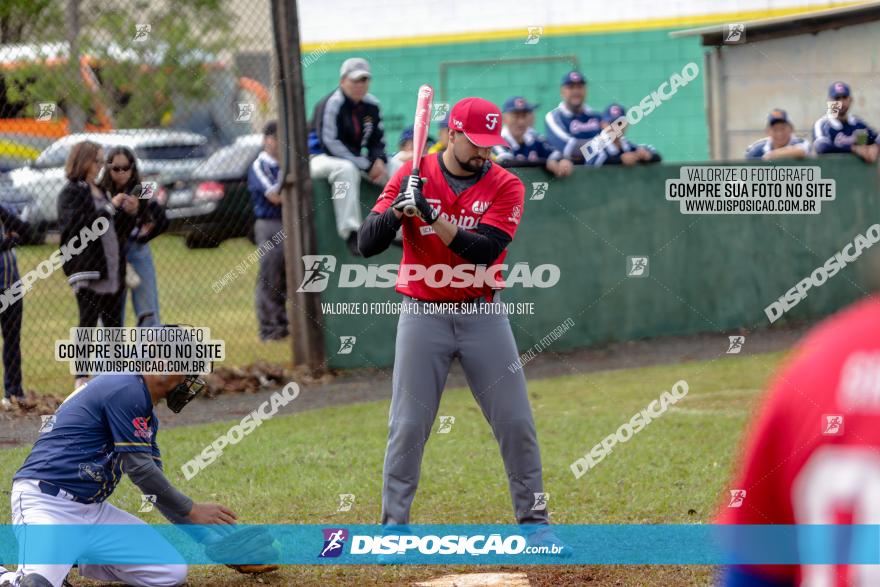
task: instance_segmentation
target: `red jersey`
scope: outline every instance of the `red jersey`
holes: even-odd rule
[[[461,301],[483,297],[490,298],[493,291],[503,286],[500,269],[506,254],[506,250],[485,270],[470,270],[475,266],[448,248],[434,232],[433,227],[423,222],[420,218],[403,216],[402,223],[404,240],[403,255],[396,285],[396,292],[424,301]],[[423,188],[423,194],[431,206],[439,211],[443,218],[464,229],[472,231],[481,223],[501,229],[513,239],[522,216],[525,190],[520,178],[493,163],[483,177],[457,196],[447,183],[438,160],[443,152],[422,157],[420,175],[428,179]],[[401,184],[412,171],[412,160],[402,166],[389,181],[371,211],[382,213],[388,209],[399,193]],[[426,271],[409,269],[405,272],[404,267],[424,267]]]
[[[749,438],[741,469],[729,489],[738,493],[722,506],[718,524],[880,524],[880,344],[880,298],[869,298],[851,306],[817,326],[798,348],[774,382]],[[766,577],[791,584],[818,586],[880,585],[880,569],[876,566],[805,565],[801,566],[753,566],[750,570]]]

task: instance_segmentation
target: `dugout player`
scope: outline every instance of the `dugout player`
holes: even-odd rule
[[[602,115],[602,123],[603,129],[607,129],[613,125],[617,130],[613,135],[613,140],[604,141],[602,147],[594,150],[585,160],[586,165],[597,167],[605,165],[616,165],[633,166],[661,162],[661,157],[654,147],[648,144],[635,144],[625,137],[625,131],[628,125],[625,118],[626,110],[622,105],[614,103],[608,106]]]
[[[718,523],[771,525],[880,524],[880,345],[880,298],[875,295],[856,303],[818,325],[806,337],[773,382],[747,442],[742,465],[729,489],[738,496],[723,506]],[[725,569],[721,582],[726,587],[777,587],[845,585],[859,587],[880,585],[880,565],[779,565],[730,567]]]
[[[853,153],[868,163],[873,163],[877,160],[880,149],[876,142],[877,138],[877,133],[861,119],[849,112],[852,102],[851,90],[848,84],[838,81],[829,86],[827,114],[815,122],[813,132],[813,146],[816,154],[839,153]]]
[[[142,520],[106,502],[118,484],[124,471],[144,495],[156,496],[155,506],[173,524],[234,524],[237,515],[225,506],[213,503],[196,503],[173,486],[163,473],[161,457],[156,438],[159,424],[153,408],[163,397],[171,410],[177,413],[203,389],[204,382],[196,376],[168,374],[150,375],[112,373],[100,375],[75,390],[59,407],[50,423],[43,426],[31,452],[13,478],[11,500],[13,525],[53,524],[64,525],[112,525],[145,524]],[[147,565],[117,565],[79,564],[79,574],[102,581],[122,581],[129,585],[172,586],[184,583],[187,575],[187,564]],[[31,587],[61,586],[72,564],[35,564],[26,560],[14,573],[0,567],[0,586]],[[139,545],[123,544],[85,543],[78,545],[83,559],[122,555]],[[48,545],[39,545],[41,553]]]
[[[601,132],[601,113],[592,109],[586,102],[587,92],[587,82],[583,75],[576,71],[571,71],[562,78],[560,92],[562,100],[558,106],[546,114],[545,119],[547,138],[552,147],[561,151],[564,158],[578,161],[584,159],[580,148],[591,139]]]
[[[490,161],[490,148],[501,143],[501,111],[488,100],[472,97],[455,103],[449,118],[449,144],[444,152],[423,157],[419,171],[426,183],[411,176],[412,162],[407,162],[388,183],[359,232],[359,247],[366,258],[386,250],[402,224],[404,237],[402,265],[396,288],[403,298],[397,333],[388,439],[383,474],[382,525],[404,525],[409,522],[411,505],[418,485],[423,452],[435,418],[452,360],[459,358],[473,394],[496,437],[506,469],[516,519],[519,524],[548,524],[548,513],[544,505],[535,510],[536,494],[544,491],[539,447],[522,370],[507,368],[518,360],[517,349],[506,314],[487,311],[501,308],[499,292],[488,285],[476,287],[432,287],[423,279],[405,279],[404,266],[415,264],[426,266],[496,265],[502,263],[523,215],[524,185],[515,175]],[[419,216],[405,217],[402,212],[408,204],[417,207]],[[453,302],[455,306],[440,313],[442,302]]]
[[[542,162],[546,169],[556,177],[566,177],[572,173],[573,167],[571,160],[562,158],[562,152],[554,149],[533,129],[535,104],[529,103],[524,97],[516,96],[505,101],[503,108],[503,123],[501,135],[507,144],[491,148],[494,160],[505,167],[514,167],[525,162]]]
[[[745,159],[760,159],[764,160],[783,159],[802,159],[810,153],[810,145],[808,141],[793,134],[793,126],[786,111],[776,108],[769,113],[767,119],[767,136],[750,145],[746,150]]]

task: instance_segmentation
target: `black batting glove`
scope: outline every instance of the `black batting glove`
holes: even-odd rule
[[[408,176],[402,192],[398,196],[392,205],[400,211],[404,211],[406,207],[411,206],[415,207],[420,218],[427,224],[433,224],[439,217],[439,213],[436,209],[432,208],[422,193],[422,187],[426,180],[414,175]]]

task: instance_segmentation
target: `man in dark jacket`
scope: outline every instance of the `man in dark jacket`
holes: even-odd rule
[[[316,104],[310,126],[309,142],[310,150],[310,172],[313,179],[327,179],[331,187],[338,234],[345,240],[352,254],[357,255],[357,234],[362,218],[359,196],[359,186],[362,175],[375,184],[384,185],[387,177],[384,135],[378,100],[368,92],[371,75],[369,63],[361,58],[350,58],[341,65],[339,87]]]
[[[16,296],[15,301],[8,306],[4,304],[0,316],[0,326],[3,336],[4,396],[0,402],[4,409],[9,409],[15,403],[29,407],[31,406],[25,399],[22,386],[22,358],[20,344],[23,314],[23,303],[20,296]],[[0,276],[0,288],[4,294],[20,279],[14,247],[19,244],[19,238],[29,231],[29,226],[10,210],[0,204]]]

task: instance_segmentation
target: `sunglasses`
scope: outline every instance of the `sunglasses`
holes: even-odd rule
[[[127,166],[113,166],[110,168],[112,172],[126,172],[131,170],[133,166],[129,165]]]

